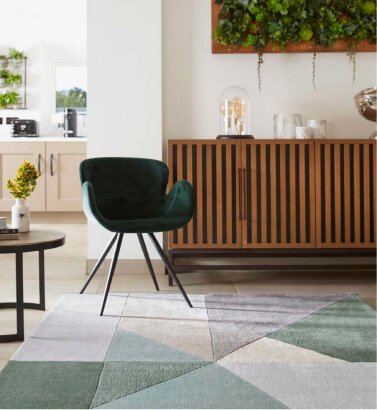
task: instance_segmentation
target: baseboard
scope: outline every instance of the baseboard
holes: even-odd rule
[[[122,274],[149,274],[148,268],[144,259],[119,259],[117,265],[115,273]],[[162,261],[158,259],[152,259],[151,261],[156,275],[162,274],[161,275],[165,274],[164,267]],[[107,273],[110,267],[111,261],[110,259],[106,259],[98,271],[99,274],[103,274]],[[98,260],[91,259],[87,259],[86,264],[86,273],[89,274],[95,265]]]

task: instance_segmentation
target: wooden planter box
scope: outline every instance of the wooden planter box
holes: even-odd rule
[[[271,44],[268,45],[264,48],[263,53],[290,53],[323,52],[348,52],[348,44],[344,41],[338,41],[331,47],[316,46],[311,42],[307,42],[293,43],[289,44],[283,49],[275,45]],[[212,54],[228,54],[237,53],[241,54],[252,53],[257,53],[256,49],[252,46],[247,47],[243,46],[239,47],[222,45],[212,38]],[[368,42],[366,39],[357,45],[356,52],[377,52],[376,44]],[[221,11],[222,6],[215,4],[213,0],[211,0],[212,10],[212,34],[217,26],[219,12]]]

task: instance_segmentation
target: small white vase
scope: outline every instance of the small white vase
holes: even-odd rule
[[[21,232],[29,232],[30,228],[30,212],[29,207],[25,204],[25,200],[23,199],[16,199],[16,203],[12,206],[12,228],[18,229],[20,233]]]

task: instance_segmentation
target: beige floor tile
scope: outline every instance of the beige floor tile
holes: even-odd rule
[[[0,359],[0,371],[5,367],[8,361],[6,360],[4,360]]]
[[[213,292],[236,293],[236,289],[233,283],[226,277],[220,274],[215,277],[213,273],[199,272],[178,275],[187,293],[209,293]],[[150,276],[141,274],[133,275],[117,275],[115,274],[112,282],[111,289],[112,292],[151,292],[155,291],[154,285]],[[168,277],[165,275],[159,275],[157,279],[159,284],[160,290],[166,292],[179,292],[176,286],[169,287],[168,283]],[[104,277],[98,289],[99,294],[104,291],[106,283],[106,277]]]

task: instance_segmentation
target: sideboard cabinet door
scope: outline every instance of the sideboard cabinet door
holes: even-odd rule
[[[242,141],[242,165],[243,169],[242,188],[243,203],[242,208],[242,248],[315,248],[315,210],[314,145],[313,141],[254,140],[254,141]]]
[[[376,246],[376,142],[372,140],[326,140],[324,141],[316,141],[316,192],[317,248],[372,248]]]
[[[186,227],[169,233],[169,248],[203,248],[241,248],[241,223],[239,211],[240,199],[239,181],[241,168],[241,161],[240,150],[241,144],[239,140],[229,141],[203,140],[170,140],[168,145],[169,185],[170,190],[176,181],[187,179],[193,186],[196,204],[193,218]]]
[[[27,203],[31,211],[46,211],[45,202],[45,142],[4,142],[0,143],[0,211],[6,212],[10,212],[13,204],[14,200],[5,186],[8,179],[14,178],[18,167],[22,164],[24,160],[28,161],[35,165],[39,169],[41,174],[37,181],[37,186],[35,190],[27,200]]]

